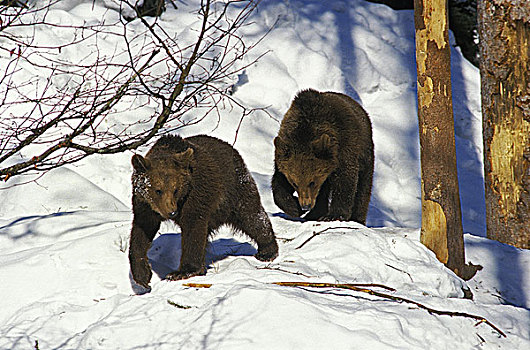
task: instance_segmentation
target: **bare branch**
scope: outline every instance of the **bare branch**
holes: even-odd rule
[[[201,122],[211,113],[217,113],[219,122],[221,104],[225,100],[242,111],[242,119],[255,110],[248,108],[231,96],[231,86],[236,75],[255,61],[245,64],[239,62],[258,43],[246,44],[238,33],[260,1],[225,1],[205,0],[197,10],[197,22],[189,28],[187,37],[172,32],[162,21],[144,19],[133,1],[121,1],[118,7],[127,6],[136,12],[138,19],[131,21],[120,20],[110,23],[104,21],[94,24],[81,23],[65,25],[52,21],[54,6],[60,1],[55,0],[32,8],[0,8],[0,39],[8,43],[0,48],[0,165],[0,179],[5,180],[19,174],[46,171],[65,164],[71,164],[93,154],[112,154],[134,149],[145,144],[158,135]],[[59,31],[66,39],[54,44],[38,39],[43,27]],[[110,51],[106,47],[105,37],[123,42]],[[191,110],[201,111],[202,115],[187,117]],[[190,42],[190,33],[196,38]]]

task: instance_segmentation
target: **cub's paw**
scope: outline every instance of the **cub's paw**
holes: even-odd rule
[[[134,282],[138,285],[142,287],[150,290],[149,282],[150,282],[152,275],[151,267],[149,263],[147,258],[141,258],[139,259],[131,260],[130,265],[132,278]]]
[[[273,261],[278,255],[278,247],[276,241],[273,241],[273,242],[267,245],[261,246],[258,247],[258,251],[255,255],[255,258],[261,261]]]
[[[176,271],[170,273],[165,276],[165,279],[171,281],[175,281],[180,280],[187,279],[194,276],[199,276],[204,275],[206,274],[206,270],[204,267],[199,270],[195,271],[181,271],[180,269]]]
[[[319,218],[318,221],[348,221],[348,220],[345,215],[337,214],[329,214]]]

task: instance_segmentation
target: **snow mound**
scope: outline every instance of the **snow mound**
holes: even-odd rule
[[[280,242],[280,255],[273,263],[263,263],[252,257],[256,250],[251,242],[223,227],[211,240],[208,250],[208,270],[206,275],[176,282],[161,281],[162,269],[177,268],[180,251],[180,235],[176,229],[157,237],[149,253],[155,273],[151,283],[153,292],[135,296],[130,280],[127,253],[127,239],[130,228],[130,213],[81,211],[68,213],[4,220],[0,224],[0,275],[10,285],[0,291],[0,300],[4,300],[0,322],[0,349],[30,349],[37,340],[40,348],[130,349],[134,348],[163,349],[233,349],[350,348],[361,344],[373,349],[420,349],[473,348],[485,340],[488,347],[523,348],[530,343],[526,331],[530,325],[530,312],[526,309],[499,305],[487,308],[473,301],[459,298],[464,283],[441,265],[415,238],[410,229],[370,229],[352,222],[315,223],[291,221],[273,216],[272,221]],[[294,288],[272,284],[287,281],[361,283],[379,283],[396,288],[397,292],[381,291],[410,299],[439,310],[463,311],[484,316],[508,333],[508,339],[500,338],[489,326],[461,317],[436,316],[410,305],[357,292],[335,289]],[[184,283],[210,283],[210,288],[185,287]],[[52,227],[63,228],[50,235]]]
[[[112,195],[104,191],[86,178],[67,168],[63,167],[49,171],[40,177],[29,181],[26,177],[16,178],[7,184],[0,184],[0,217],[13,217],[18,216],[22,213],[28,213],[42,215],[60,212],[81,210],[104,211],[119,211],[130,210],[122,202]],[[18,185],[12,182],[18,180]]]
[[[462,287],[468,289],[463,282],[437,260],[434,254],[420,243],[409,238],[379,230],[373,230],[356,223],[317,223],[308,222],[304,223],[293,223],[280,231],[279,236],[284,237],[281,231],[286,230],[285,235],[293,240],[284,246],[289,253],[281,256],[291,270],[299,271],[311,276],[316,276],[330,282],[369,283],[382,283],[399,290],[403,289],[414,290],[422,294],[444,297],[463,297]]]

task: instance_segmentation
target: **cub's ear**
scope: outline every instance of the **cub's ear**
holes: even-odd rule
[[[286,158],[290,156],[290,151],[285,141],[279,136],[278,136],[274,139],[274,143],[276,151],[278,156],[282,158]]]
[[[189,148],[185,151],[174,155],[174,159],[175,163],[178,167],[187,168],[191,165],[194,159],[193,154],[194,156],[194,150],[191,148]]]
[[[321,137],[313,141],[312,141],[311,145],[314,153],[318,158],[325,159],[336,158],[338,153],[338,147],[337,142],[335,138],[326,134],[322,134]]]
[[[139,173],[146,172],[150,167],[150,161],[147,159],[141,156],[142,155],[134,154],[131,160],[134,170]]]

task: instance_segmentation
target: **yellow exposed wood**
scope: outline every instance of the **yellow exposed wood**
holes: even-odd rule
[[[426,71],[427,45],[429,41],[434,41],[439,49],[445,48],[447,44],[445,37],[445,33],[447,29],[447,16],[445,2],[447,0],[431,0],[428,7],[424,2],[423,11],[423,15],[425,28],[416,30],[416,46],[417,44],[416,56],[418,68],[418,77],[425,76],[425,83],[422,85],[418,80],[418,92],[420,105],[428,107],[431,103],[434,96],[434,87],[432,78],[425,75]],[[444,91],[444,96],[447,86],[438,86],[439,89]]]
[[[447,44],[447,43],[444,37],[444,33],[447,29],[446,27],[447,25],[446,0],[431,0],[432,7],[430,8],[424,5],[424,17],[430,17],[430,20],[426,20],[426,26],[427,36],[428,40],[433,40],[436,42],[438,49],[444,48]]]
[[[442,208],[437,202],[428,200],[423,202],[422,218],[421,241],[424,245],[435,253],[439,261],[446,264],[448,260],[447,229],[446,218]]]
[[[422,220],[420,240],[425,246],[435,253],[438,260],[445,264],[447,263],[449,256],[447,236],[447,226],[446,217],[440,204],[434,201],[425,198],[424,187],[422,181]],[[430,198],[439,198],[441,189],[440,185],[430,191]]]
[[[426,76],[425,83],[426,84],[422,85],[418,83],[418,92],[420,103],[421,106],[425,106],[428,107],[431,103],[433,99],[435,94],[434,91],[433,81],[430,77]]]
[[[503,212],[501,216],[508,218],[515,218],[517,211],[517,204],[520,198],[521,191],[523,191],[521,179],[516,178],[514,170],[514,163],[516,159],[522,159],[525,146],[530,142],[530,123],[526,122],[521,117],[518,121],[516,118],[513,122],[506,122],[494,125],[494,132],[490,144],[491,170],[491,176],[494,184],[494,188],[498,193],[500,197],[499,202],[500,207]],[[522,123],[522,127],[517,124]]]

